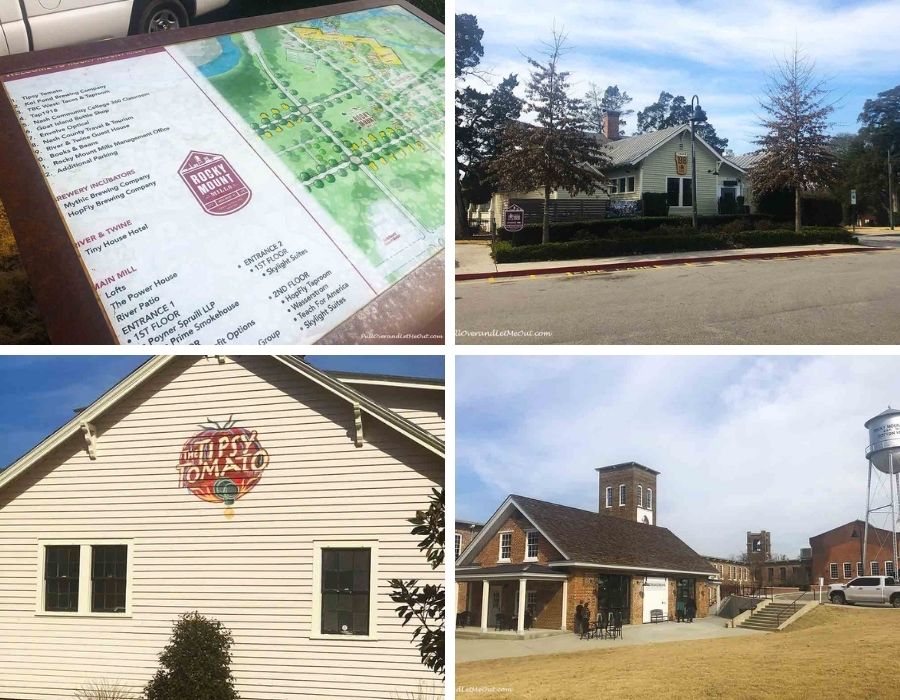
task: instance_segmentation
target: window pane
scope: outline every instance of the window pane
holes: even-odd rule
[[[635,190],[635,179],[633,176],[627,178],[627,191],[630,192],[634,192]]]
[[[371,552],[368,548],[323,550],[322,603],[321,617],[323,634],[368,634],[368,624]],[[331,565],[330,569],[325,567],[326,562]]]
[[[80,545],[47,545],[45,549],[45,610],[53,612],[78,612],[79,575],[80,561]]]
[[[127,545],[93,545],[92,550],[92,612],[119,613],[124,613],[126,609],[127,563]]]
[[[667,178],[667,199],[669,206],[679,206],[679,184],[680,180],[677,178]]]
[[[682,202],[682,206],[692,206],[692,180],[688,178],[683,178],[682,181],[683,193]]]

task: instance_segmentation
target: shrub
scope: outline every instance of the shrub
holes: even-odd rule
[[[856,243],[857,239],[842,228],[824,227],[807,227],[798,234],[788,229],[755,230],[732,233],[692,232],[677,229],[668,231],[663,235],[630,235],[620,238],[600,238],[543,244],[515,246],[506,241],[495,243],[493,250],[494,259],[498,263],[596,258],[637,254],[667,253],[757,247],[772,247],[794,245],[809,245],[829,243]]]
[[[656,193],[646,192],[642,194],[642,204],[643,212],[647,217],[664,216],[668,216],[669,211],[668,198],[667,193]]]
[[[232,638],[231,633],[217,620],[207,618],[195,611],[181,616],[174,626],[170,642],[159,655],[160,669],[144,689],[143,700],[235,700],[239,698],[230,669]]]
[[[606,219],[588,221],[579,221],[551,223],[550,234],[550,242],[564,242],[594,238],[609,238],[614,230],[628,231],[632,235],[648,233],[654,235],[659,227],[664,225],[672,227],[691,229],[691,217],[675,216],[654,217],[643,217]],[[754,227],[767,217],[758,214],[726,215],[708,215],[698,217],[698,225],[704,228],[717,230],[723,225],[737,219],[748,222],[747,227]],[[540,244],[542,239],[542,230],[540,224],[528,224],[523,227],[522,231],[512,233],[505,231],[499,231],[500,240],[509,241],[516,245],[527,245]]]
[[[739,210],[737,199],[732,191],[728,191],[721,195],[718,200],[718,213],[725,215],[733,215],[742,212],[742,206]]]

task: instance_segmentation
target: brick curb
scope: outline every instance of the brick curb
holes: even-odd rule
[[[887,247],[860,246],[849,248],[841,248],[826,250],[802,250],[794,251],[711,256],[699,258],[685,257],[656,260],[627,261],[612,263],[599,263],[587,265],[573,265],[562,267],[521,269],[479,273],[460,273],[455,275],[455,281],[461,281],[496,278],[598,271],[616,271],[649,267],[725,261],[805,257],[831,254],[877,252],[892,249]]]

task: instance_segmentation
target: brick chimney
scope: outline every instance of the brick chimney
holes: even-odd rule
[[[618,140],[620,136],[619,124],[620,112],[612,110],[608,110],[603,113],[602,128],[603,135],[609,140]]]

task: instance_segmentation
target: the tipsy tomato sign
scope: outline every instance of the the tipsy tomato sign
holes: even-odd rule
[[[253,489],[260,480],[269,460],[269,454],[260,443],[257,431],[237,426],[231,418],[222,425],[211,421],[184,443],[179,461],[178,469],[180,485],[204,501],[231,506],[237,500]]]

